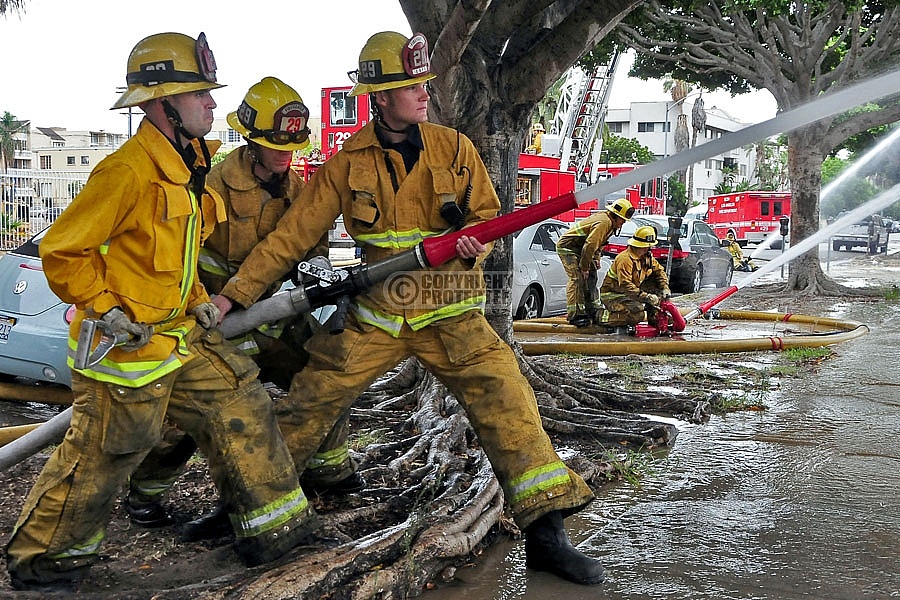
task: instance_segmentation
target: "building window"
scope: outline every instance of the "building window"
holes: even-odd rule
[[[638,133],[644,132],[645,133],[654,132],[654,128],[655,122],[638,122]]]
[[[52,147],[65,147],[65,141],[56,140],[52,140]]]
[[[90,157],[87,155],[82,155],[80,158],[81,162],[82,163],[80,164],[85,166],[90,165]]]
[[[75,156],[67,156],[66,161],[67,161],[67,165],[76,165]]]
[[[44,170],[48,170],[52,169],[52,155],[41,155],[40,158],[40,168]]]
[[[330,108],[328,117],[330,126],[349,126],[356,125],[357,121],[357,106],[355,97],[350,97],[348,91],[331,91],[329,95],[329,102]]]
[[[623,129],[623,122],[610,122],[612,123],[607,123],[608,129],[611,133],[621,134]]]
[[[243,140],[241,136],[236,130],[229,128],[228,133],[228,143],[239,143]]]

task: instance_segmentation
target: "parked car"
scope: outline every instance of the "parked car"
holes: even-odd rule
[[[835,252],[841,249],[851,250],[856,247],[865,248],[868,254],[886,253],[889,240],[890,231],[884,219],[879,215],[871,215],[843,229],[832,237],[832,247]]]
[[[46,228],[15,249],[0,257],[0,378],[9,380],[20,378],[71,386],[71,374],[66,362],[69,325],[74,313],[74,306],[62,302],[50,289],[44,274],[38,249]]]
[[[672,265],[670,271],[670,286],[673,292],[693,293],[705,286],[730,287],[733,273],[733,262],[730,253],[722,247],[720,241],[710,227],[700,219],[685,217],[682,222],[681,230],[677,245],[672,252]],[[654,257],[666,268],[670,250],[668,217],[661,215],[638,215],[625,223],[618,236],[613,236],[603,250],[603,255],[613,258],[626,248],[628,240],[637,228],[646,225],[652,226],[656,230],[659,243],[650,250]]]
[[[568,278],[556,251],[556,244],[561,236],[572,225],[555,219],[550,219],[525,228],[514,235],[513,246],[512,299],[513,315],[515,319],[524,319],[541,317],[566,313],[566,286]]]

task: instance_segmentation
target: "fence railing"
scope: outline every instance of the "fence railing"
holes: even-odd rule
[[[0,172],[0,250],[5,251],[13,249],[50,224],[68,206],[84,185],[90,172],[51,171],[24,169],[9,169],[5,172]]]

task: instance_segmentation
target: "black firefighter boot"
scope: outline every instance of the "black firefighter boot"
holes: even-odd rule
[[[228,510],[223,502],[219,501],[213,511],[185,524],[180,533],[179,540],[183,542],[194,542],[202,540],[217,539],[234,533],[228,514]]]
[[[594,585],[602,583],[604,579],[604,570],[599,561],[591,558],[582,553],[572,545],[564,528],[562,512],[554,511],[539,518],[525,529],[526,567],[549,572],[574,583],[585,585]]]

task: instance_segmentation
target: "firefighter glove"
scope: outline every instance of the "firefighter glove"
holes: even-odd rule
[[[191,309],[190,313],[194,315],[198,324],[205,329],[211,329],[217,325],[220,315],[220,310],[213,302],[206,302],[198,305]]]
[[[657,295],[647,293],[645,301],[653,307],[659,307],[660,303],[660,299]]]
[[[152,336],[152,328],[145,324],[132,322],[120,307],[114,307],[104,314],[101,319],[108,327],[109,332],[113,335],[125,335],[129,337],[129,341],[121,345],[122,349],[130,352],[138,349],[147,344]]]
[[[671,298],[671,290],[667,287],[662,289],[662,291],[661,295],[663,300],[667,300],[667,299]]]

